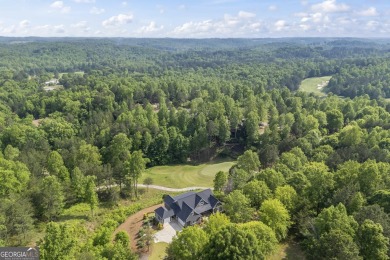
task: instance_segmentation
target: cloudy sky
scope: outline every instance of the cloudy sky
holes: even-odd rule
[[[0,36],[81,36],[104,37],[110,36],[127,37],[172,37],[181,38],[240,37],[286,37],[301,36],[305,37],[322,36],[376,37],[390,37],[390,0],[237,0],[202,0],[190,1],[168,0],[129,0],[125,1],[107,0],[62,0],[58,1],[40,0],[0,0]]]

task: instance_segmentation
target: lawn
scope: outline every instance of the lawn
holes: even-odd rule
[[[164,259],[164,258],[166,255],[165,251],[168,245],[167,243],[161,242],[159,243],[153,244],[151,249],[151,253],[149,257],[147,258],[150,260],[159,260]]]
[[[326,82],[330,80],[331,76],[326,76],[324,77],[316,77],[304,79],[301,83],[300,90],[306,92],[310,92],[315,94],[319,96],[324,96],[326,95],[323,91],[322,93],[322,88],[326,86],[327,84]]]
[[[290,240],[287,242],[279,245],[275,251],[272,255],[266,258],[268,260],[294,260],[296,259],[305,260],[306,258],[298,243],[292,240]]]
[[[196,165],[197,166],[189,165],[158,166],[148,169],[142,176],[139,181],[139,183],[143,183],[143,180],[148,177],[151,177],[154,185],[158,185],[173,188],[181,188],[193,186],[212,187],[215,174],[219,171],[224,171],[226,172],[236,163],[232,161],[226,161],[224,162],[218,162]]]

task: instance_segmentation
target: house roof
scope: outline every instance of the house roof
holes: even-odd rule
[[[155,213],[163,219],[170,217],[174,215],[174,211],[172,210],[173,209],[169,210],[168,209],[164,207],[160,207],[155,210]]]
[[[169,195],[165,196],[164,199],[165,207],[161,207],[155,210],[156,214],[162,218],[170,217],[175,215],[179,218],[184,222],[193,220],[195,221],[201,216],[199,215],[203,213],[214,208],[219,202],[213,195],[211,189],[207,189],[197,193],[193,192],[189,192],[173,197]],[[205,201],[201,204],[200,203],[201,201]]]

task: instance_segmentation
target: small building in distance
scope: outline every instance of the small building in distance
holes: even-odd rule
[[[221,210],[221,203],[212,193],[211,189],[207,189],[197,193],[193,192],[189,192],[184,194],[173,197],[169,195],[165,196],[164,201],[164,206],[160,207],[155,210],[155,217],[158,222],[163,224],[168,223],[172,221],[176,221],[183,227],[192,225],[201,221],[203,216],[211,214]]]

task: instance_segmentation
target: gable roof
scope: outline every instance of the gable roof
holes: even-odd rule
[[[173,209],[169,210],[168,209],[164,207],[160,207],[155,210],[155,213],[163,219],[170,217],[174,215],[174,211],[172,210]]]
[[[162,218],[170,217],[175,215],[179,218],[185,223],[189,218],[195,220],[199,218],[201,214],[205,212],[214,208],[220,201],[213,196],[211,189],[207,189],[197,193],[191,191],[174,197],[168,195],[164,197],[164,207],[160,207],[154,211],[155,213]],[[201,201],[205,201],[202,205],[198,205]],[[193,213],[193,215],[190,214]]]

